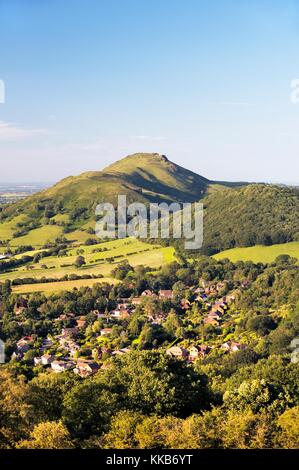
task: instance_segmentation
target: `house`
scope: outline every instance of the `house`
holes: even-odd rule
[[[149,314],[147,317],[149,321],[153,324],[158,324],[158,325],[162,323],[165,319],[165,314],[164,314],[160,312],[159,313]]]
[[[206,325],[219,326],[220,323],[219,322],[215,317],[211,317],[209,316],[205,318],[204,319],[204,324]]]
[[[34,364],[35,366],[40,365],[42,365],[42,361],[41,357],[34,357]]]
[[[104,355],[108,356],[106,355],[110,355],[112,354],[112,350],[106,347],[103,347],[101,348],[102,352],[102,356]]]
[[[207,301],[208,297],[206,294],[202,293],[198,295],[197,296],[195,300],[201,302],[201,303],[205,303]]]
[[[128,308],[131,304],[131,300],[128,298],[118,298],[117,301],[118,303],[118,307],[123,306],[124,308]]]
[[[142,296],[150,297],[154,297],[154,298],[158,296],[152,291],[148,289],[144,291],[143,291],[141,295]]]
[[[19,353],[23,353],[27,352],[30,348],[33,341],[33,338],[30,336],[26,336],[22,338],[17,342],[17,352]]]
[[[209,318],[214,319],[220,321],[221,319],[222,318],[220,313],[215,311],[211,311],[208,315]]]
[[[58,317],[59,319],[59,320],[63,321],[71,319],[75,317],[75,314],[70,312],[62,314]]]
[[[173,346],[166,350],[166,354],[171,357],[178,358],[187,358],[189,354],[188,355],[188,351],[178,346]]]
[[[107,316],[107,314],[105,312],[101,311],[100,313],[98,310],[96,314],[97,318],[97,319],[106,318]]]
[[[230,349],[231,343],[231,341],[228,341],[226,342],[221,345],[221,349],[223,349],[227,351],[231,350]]]
[[[49,354],[45,354],[41,356],[41,364],[44,365],[49,365],[55,360],[55,356]]]
[[[191,302],[187,299],[182,299],[181,302],[181,308],[185,310],[186,310],[190,309],[191,305]]]
[[[67,348],[69,352],[69,353],[73,358],[80,349],[80,346],[76,343],[75,342],[71,342],[71,344],[70,342]]]
[[[130,311],[127,309],[121,309],[120,312],[119,318],[122,319],[124,319],[129,318],[130,314]]]
[[[216,302],[212,307],[211,311],[214,312],[219,313],[217,314],[223,315],[225,314],[227,310],[227,306],[226,303],[222,302]]]
[[[42,342],[41,349],[44,350],[52,347],[53,346],[53,342],[51,338],[47,337],[49,338],[44,338]]]
[[[201,346],[193,346],[189,348],[189,360],[192,361],[193,361],[201,357],[203,357],[207,355],[210,351],[210,349],[208,346],[204,345],[199,345]]]
[[[122,313],[124,312],[128,312],[128,310],[126,309],[120,308],[118,308],[116,309],[111,312],[110,311],[110,316],[113,318],[118,318],[118,319],[122,318]]]
[[[92,357],[97,360],[101,359],[103,354],[102,348],[100,347],[96,347],[92,349]]]
[[[21,297],[17,299],[14,307],[14,311],[16,315],[19,315],[23,313],[25,309],[29,308],[28,307],[28,303],[27,299]]]
[[[251,282],[247,279],[245,279],[245,281],[244,279],[242,283],[241,281],[241,287],[245,289],[249,287],[250,283]]]
[[[34,360],[34,364],[37,365],[49,365],[55,360],[55,356],[50,355],[46,354],[44,355],[39,357],[35,357]]]
[[[76,319],[76,323],[78,328],[85,328],[87,324],[86,319],[86,317],[85,316],[81,316],[77,318]]]
[[[233,352],[234,352],[246,349],[246,345],[244,344],[243,344],[236,342],[232,342],[231,344],[230,351]]]
[[[195,288],[194,291],[195,294],[200,294],[204,293],[204,288],[202,287],[197,287],[199,288]]]
[[[60,360],[56,360],[51,363],[51,367],[54,372],[61,372],[73,369],[75,367],[75,363],[71,361]]]
[[[102,336],[106,336],[111,334],[112,332],[112,328],[104,328],[100,330],[100,335]]]
[[[189,360],[192,361],[193,361],[200,357],[200,350],[199,346],[193,346],[189,348]]]
[[[173,297],[173,291],[171,290],[160,290],[159,293],[159,298],[165,300],[171,300]]]
[[[130,313],[128,309],[124,308],[119,308],[121,309],[117,309],[111,312],[111,317],[119,319],[124,319],[129,317],[130,315]]]
[[[92,360],[82,360],[78,361],[75,369],[74,370],[75,373],[82,377],[87,377],[93,375],[98,372],[100,368],[99,364]]]
[[[234,352],[241,350],[242,350],[246,349],[246,345],[238,342],[231,341],[227,341],[221,345],[221,348],[225,350],[225,351]]]
[[[116,350],[112,352],[112,355],[122,355],[127,353],[131,351],[130,350],[129,348],[121,348],[123,349]]]
[[[65,337],[73,337],[77,336],[78,332],[78,328],[77,327],[74,327],[70,328],[63,328],[62,331],[62,336]]]

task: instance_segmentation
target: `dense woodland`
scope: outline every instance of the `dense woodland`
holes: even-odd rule
[[[205,210],[204,221],[204,242],[202,253],[209,255],[231,248],[259,245],[267,246],[299,240],[299,223],[298,219],[299,207],[299,193],[297,189],[281,186],[254,184],[233,191],[229,190],[215,192],[203,200]]]

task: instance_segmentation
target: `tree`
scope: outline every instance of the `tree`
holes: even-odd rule
[[[101,380],[111,388],[118,391],[125,408],[147,414],[155,413],[160,415],[171,414],[178,416],[184,416],[202,409],[208,406],[210,398],[208,392],[205,376],[196,372],[184,362],[170,358],[164,353],[148,351],[132,351],[132,353],[115,358],[114,367],[104,371],[100,375]]]
[[[78,268],[79,268],[83,265],[86,264],[85,258],[82,256],[78,256],[75,261],[74,265]]]
[[[246,326],[250,329],[257,332],[260,336],[263,336],[267,334],[277,326],[271,316],[267,315],[259,315],[254,317],[253,317],[249,320],[247,325]]]
[[[131,266],[127,260],[125,260],[120,263],[119,263],[115,269],[113,269],[111,273],[113,277],[120,280],[124,280],[129,272],[133,270],[132,266]]]
[[[277,423],[281,431],[279,436],[278,441],[281,446],[285,448],[294,448],[299,449],[299,406],[297,406],[286,410],[283,414],[278,417]]]
[[[79,378],[71,372],[60,374],[54,374],[50,372],[45,372],[40,374],[29,383],[28,392],[28,402],[31,404],[35,411],[35,417],[40,421],[55,421],[61,418],[63,407],[63,397],[79,382]]]
[[[175,338],[181,335],[182,331],[182,323],[180,319],[174,310],[172,309],[169,313],[167,317],[167,318],[163,324],[163,327],[168,334],[173,338]]]
[[[112,418],[109,431],[103,436],[104,448],[112,448],[116,449],[135,448],[137,447],[137,440],[135,436],[136,426],[142,421],[143,417],[139,412],[124,410],[116,414],[116,416]]]
[[[57,422],[51,421],[53,422],[43,422],[36,425],[33,430],[30,434],[30,438],[27,440],[22,440],[17,444],[17,448],[42,449],[70,449],[74,447],[68,430],[64,424],[61,421]]]
[[[153,416],[147,417],[136,427],[135,438],[138,443],[138,447],[144,449],[149,448],[153,449],[158,448],[164,448],[170,447],[168,441],[170,433],[179,437],[181,429],[181,424],[182,420],[172,416],[167,416],[162,418],[158,416],[154,415]]]
[[[0,401],[1,405],[0,410],[0,448],[8,447],[12,447],[14,443],[23,437],[26,433],[34,417],[34,411],[31,405],[27,402],[28,388],[24,376],[20,375],[17,378],[12,372],[1,366],[0,373]]]
[[[63,400],[63,409],[62,416],[64,421],[73,435],[80,438],[86,438],[92,435],[99,435],[105,431],[111,418],[119,409],[120,398],[117,394],[103,386],[102,384],[96,381],[87,381],[76,385],[66,394]]]
[[[263,379],[259,380],[255,378],[254,380],[242,382],[240,386],[236,389],[226,391],[223,397],[224,405],[228,408],[237,410],[241,410],[250,409],[254,412],[257,412],[271,404],[275,398],[273,388]]]
[[[273,424],[268,414],[254,414],[252,410],[248,409],[237,413],[233,410],[229,411],[223,420],[220,427],[222,436],[222,448],[237,448],[241,449],[252,448],[268,448],[272,447]]]

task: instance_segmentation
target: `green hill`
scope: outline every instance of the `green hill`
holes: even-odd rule
[[[272,185],[258,184],[252,184],[239,189],[214,192],[203,199],[204,207],[204,240],[203,253],[211,255],[227,249],[238,247],[245,247],[257,245],[268,245],[279,244],[299,240],[299,197],[297,189]]]
[[[116,204],[118,195],[126,195],[128,203],[137,201],[146,203],[155,202],[193,202],[199,200],[213,187],[217,190],[225,186],[221,183],[220,185],[181,167],[170,161],[163,155],[142,153],[129,156],[113,164],[101,171],[84,173],[78,176],[71,176],[66,178],[49,188],[14,204],[2,208],[0,215],[0,240],[5,241],[9,240],[12,246],[31,244],[35,246],[41,245],[48,241],[53,241],[60,236],[65,236],[69,239],[80,241],[84,241],[89,237],[95,222],[94,213],[96,205],[102,202],[109,202]]]
[[[0,214],[0,241],[5,246],[8,240],[12,248],[22,245],[31,245],[36,248],[62,237],[74,242],[83,243],[92,236],[95,225],[95,206],[101,202],[110,202],[116,205],[118,195],[126,195],[128,203],[138,201],[147,204],[151,202],[195,202],[202,199],[205,208],[204,225],[204,245],[201,252],[210,255],[230,248],[260,245],[268,245],[284,243],[299,240],[299,194],[297,189],[263,184],[228,183],[212,181],[183,168],[168,160],[165,156],[158,154],[137,153],[120,160],[101,171],[84,173],[80,175],[66,178],[49,188],[14,204],[2,207]]]
[[[251,261],[255,263],[270,263],[274,262],[277,257],[281,255],[288,255],[299,260],[299,242],[292,242],[288,243],[269,246],[263,246],[259,245],[251,247],[243,248],[236,248],[228,250],[221,252],[213,256],[217,260],[228,259],[233,262],[242,261]]]

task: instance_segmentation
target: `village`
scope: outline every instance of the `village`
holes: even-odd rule
[[[161,328],[168,317],[170,309],[180,310],[178,316],[184,320],[192,311],[196,311],[202,327],[207,330],[211,329],[221,335],[222,327],[231,321],[231,308],[234,304],[236,297],[235,293],[222,294],[225,282],[211,283],[200,281],[200,287],[192,286],[188,289],[187,297],[180,298],[172,289],[160,289],[156,292],[151,289],[146,289],[137,297],[117,297],[114,302],[115,308],[109,310],[93,310],[87,315],[77,315],[71,311],[63,313],[53,320],[58,334],[50,334],[42,339],[30,334],[22,337],[16,342],[15,350],[11,356],[11,361],[22,361],[30,356],[35,368],[45,368],[57,373],[71,370],[81,377],[87,377],[95,374],[101,369],[108,368],[113,357],[130,353],[134,342],[114,348],[111,339],[115,328],[122,326],[125,331],[130,320],[138,310],[143,312],[146,318],[146,323],[154,328]],[[218,345],[204,343],[201,338],[193,338],[187,343],[180,337],[161,346],[149,348],[164,350],[166,355],[192,363],[198,360],[203,360],[217,348],[220,354],[230,353],[246,349],[246,344],[232,339],[224,341]],[[28,306],[28,299],[20,295],[16,301],[14,309],[15,316],[21,320]],[[90,342],[91,331],[94,333]],[[36,352],[33,357],[30,351]],[[125,332],[121,331],[120,336]]]

